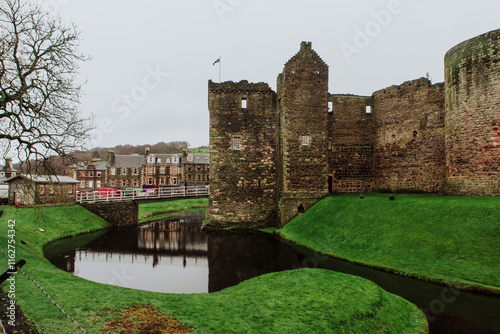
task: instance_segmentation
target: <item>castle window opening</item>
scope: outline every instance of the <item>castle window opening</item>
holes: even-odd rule
[[[153,179],[152,178],[148,178],[148,184],[151,185],[153,184]]]
[[[243,98],[241,102],[241,107],[245,109],[247,108],[247,99],[245,98]]]
[[[309,136],[302,136],[302,146],[308,146],[310,145],[311,137]]]
[[[239,137],[233,137],[233,150],[241,150],[241,138]]]
[[[418,133],[417,131],[413,131],[413,137],[415,137],[419,134]]]
[[[136,187],[138,187],[138,181],[136,180],[133,181],[133,186]]]
[[[370,106],[366,106],[366,112],[367,114],[371,114],[372,112],[372,107]]]
[[[45,189],[44,185],[41,185],[39,188],[40,195],[43,195],[45,191]]]
[[[122,187],[126,187],[127,183],[126,184],[127,181],[126,180],[122,180]]]
[[[305,209],[304,209],[303,205],[300,205],[298,208],[298,214],[302,214],[305,213]]]
[[[128,169],[124,168],[122,170],[122,175],[126,175],[127,174],[127,170]]]
[[[333,111],[333,103],[334,102],[330,101],[328,103],[328,112],[332,113]]]
[[[49,192],[52,196],[54,193],[54,187],[53,186],[49,186]]]
[[[328,149],[331,150],[332,148],[332,141],[328,141]]]

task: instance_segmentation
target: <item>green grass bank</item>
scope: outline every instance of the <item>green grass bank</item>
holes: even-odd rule
[[[90,282],[60,270],[43,257],[42,248],[47,242],[88,231],[102,229],[108,226],[106,222],[79,206],[30,209],[6,208],[0,218],[0,247],[7,249],[9,224],[15,220],[16,260],[24,259],[28,262],[23,268],[26,273],[37,280],[54,299],[90,333],[99,333],[106,326],[105,322],[120,317],[129,306],[150,304],[164,314],[174,317],[199,333],[319,333],[427,333],[427,324],[423,313],[413,304],[386,292],[370,281],[357,277],[324,270],[304,269],[264,275],[216,293],[183,295],[154,293],[117,287]],[[44,333],[81,333],[71,321],[65,317],[31,281],[18,273],[16,280],[16,301],[22,308],[27,317],[35,322],[39,330]],[[7,268],[7,260],[3,255],[0,259],[0,268]]]
[[[161,219],[165,215],[169,213],[183,210],[191,208],[203,208],[208,207],[208,198],[195,198],[193,199],[186,199],[170,201],[159,202],[143,203],[139,204],[139,222],[144,222],[152,220]]]
[[[317,204],[304,214],[297,217],[283,228],[277,231],[283,238],[323,253],[352,262],[386,270],[432,282],[445,283],[458,288],[500,293],[500,276],[498,271],[500,260],[500,197],[455,197],[431,195],[395,195],[396,201],[390,201],[387,194],[367,194],[363,200],[357,195],[343,195],[328,197]]]

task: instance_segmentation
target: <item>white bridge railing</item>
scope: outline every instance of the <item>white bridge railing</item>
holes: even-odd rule
[[[165,187],[143,190],[120,190],[108,189],[91,192],[79,192],[77,195],[77,203],[84,203],[107,202],[114,201],[141,200],[153,199],[170,198],[196,197],[208,196],[208,186],[193,186],[187,187],[183,186],[181,187]]]

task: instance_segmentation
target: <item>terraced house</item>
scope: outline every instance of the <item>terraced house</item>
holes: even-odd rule
[[[209,155],[203,154],[199,154],[195,155],[186,153],[186,160],[183,166],[183,182],[188,183],[188,185],[196,185],[200,183],[209,182],[209,166],[210,162]]]
[[[152,154],[146,149],[146,161],[144,179],[144,184],[150,186],[178,186],[182,179],[181,174],[181,164],[182,160],[180,156],[176,154]]]
[[[107,168],[106,183],[107,187],[120,189],[133,188],[139,188],[143,186],[144,182],[145,155],[117,155],[112,151],[108,151],[107,158]]]
[[[78,190],[83,191],[93,191],[106,186],[106,178],[107,162],[103,161],[95,161],[90,163],[84,162],[71,166],[70,166],[66,172],[66,175],[75,179],[79,181]]]

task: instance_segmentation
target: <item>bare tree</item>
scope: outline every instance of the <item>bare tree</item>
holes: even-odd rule
[[[91,119],[82,117],[78,110],[81,85],[76,84],[76,77],[79,68],[77,63],[88,59],[77,52],[79,32],[74,25],[68,26],[62,23],[61,18],[56,18],[25,0],[1,0],[0,7],[0,155],[4,157],[14,152],[20,160],[29,165],[32,160],[46,171],[51,171],[50,163],[51,157],[58,156],[65,160],[71,158],[71,152],[83,148],[87,138],[87,134],[91,127]]]

